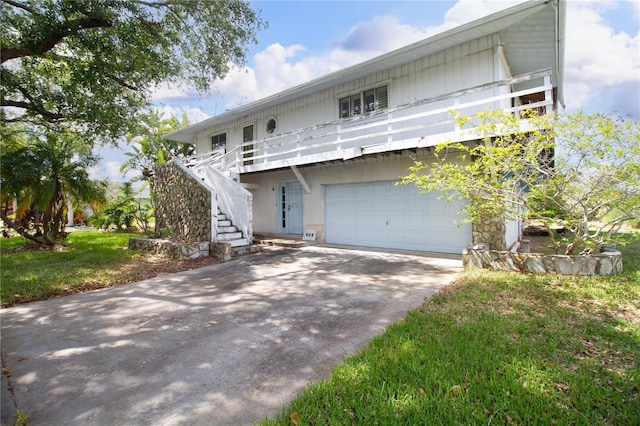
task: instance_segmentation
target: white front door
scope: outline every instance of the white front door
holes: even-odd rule
[[[278,232],[285,234],[303,234],[303,189],[301,184],[297,181],[291,181],[289,182],[282,182],[278,184],[278,207],[279,211],[278,218]]]

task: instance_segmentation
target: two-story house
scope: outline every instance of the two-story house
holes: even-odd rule
[[[565,10],[564,0],[532,0],[279,93],[229,111],[168,135],[171,140],[195,144],[198,156],[173,162],[169,166],[176,170],[159,173],[157,218],[161,227],[168,226],[188,239],[213,241],[230,240],[236,245],[251,242],[254,232],[270,234],[303,234],[306,230],[315,232],[317,240],[328,243],[452,253],[460,253],[478,235],[471,224],[459,226],[459,205],[438,199],[438,194],[420,194],[414,186],[395,185],[416,159],[428,162],[433,155],[433,147],[444,141],[464,141],[472,139],[474,134],[457,129],[452,110],[466,116],[489,109],[502,109],[516,114],[527,107],[549,112],[562,104]],[[500,227],[493,246],[510,246],[514,237],[507,226]]]

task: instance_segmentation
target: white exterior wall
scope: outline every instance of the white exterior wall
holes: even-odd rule
[[[254,124],[254,138],[259,139],[267,136],[265,128],[268,119],[274,116],[277,120],[276,134],[338,120],[338,99],[371,88],[387,84],[389,88],[389,106],[394,106],[494,81],[507,74],[504,65],[496,53],[499,44],[498,35],[489,35],[445,50],[400,66],[340,85],[311,95],[305,96],[211,128],[198,134],[196,146],[197,153],[205,153],[211,149],[211,136],[227,132],[227,150],[231,150],[242,142],[242,128],[248,125]]]
[[[301,173],[311,189],[311,194],[304,193],[304,230],[315,230],[317,241],[325,242],[325,198],[325,186],[344,183],[357,183],[391,181],[398,181],[409,172],[409,167],[414,163],[413,159],[407,156],[399,156],[395,159],[387,156],[381,156],[365,161],[359,160],[338,166],[319,166],[300,168]],[[243,182],[259,185],[259,189],[252,189],[254,210],[253,218],[255,233],[277,234],[278,212],[278,198],[277,190],[279,182],[297,180],[292,171],[288,169],[279,171],[262,173],[243,177]],[[420,149],[413,156],[416,160],[420,160],[428,163],[435,158],[428,150]]]

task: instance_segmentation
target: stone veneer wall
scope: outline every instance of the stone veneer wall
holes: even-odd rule
[[[177,260],[191,260],[209,256],[213,256],[220,260],[225,261],[230,260],[235,255],[241,255],[260,252],[262,248],[258,245],[234,247],[227,243],[200,242],[192,243],[183,243],[165,239],[135,238],[131,238],[128,245],[129,249],[146,253],[158,254],[170,257]]]
[[[506,250],[506,239],[505,241],[506,226],[503,219],[491,217],[484,217],[472,223],[472,240],[474,244],[482,244],[480,243],[488,244],[490,249],[495,250]]]
[[[195,178],[187,173],[172,161],[155,167],[156,220],[156,229],[161,232],[168,227],[172,230],[174,236],[184,241],[195,242],[212,241],[212,194]]]
[[[210,247],[211,243],[207,242],[192,243],[186,244],[169,240],[163,239],[135,238],[130,238],[128,248],[132,250],[148,253],[159,254],[179,260],[192,260],[202,257],[206,257],[210,255]]]
[[[586,255],[547,255],[535,253],[519,253],[490,250],[480,245],[463,251],[463,269],[474,268],[480,268],[505,271],[512,271],[542,274],[580,275],[584,276],[595,275],[606,275],[619,274],[623,272],[622,253],[616,250],[608,249],[601,253]]]

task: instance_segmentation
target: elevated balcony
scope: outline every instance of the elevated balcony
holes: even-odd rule
[[[236,176],[241,174],[336,160],[345,160],[369,154],[433,146],[446,141],[458,142],[477,138],[472,129],[463,131],[458,127],[453,114],[472,115],[481,111],[500,109],[515,115],[526,109],[533,109],[543,114],[554,108],[553,88],[551,82],[551,70],[547,69],[488,84],[477,86],[431,98],[424,99],[358,116],[320,124],[241,144],[227,152],[213,151],[181,160],[184,164],[196,168],[212,168],[228,175]]]

